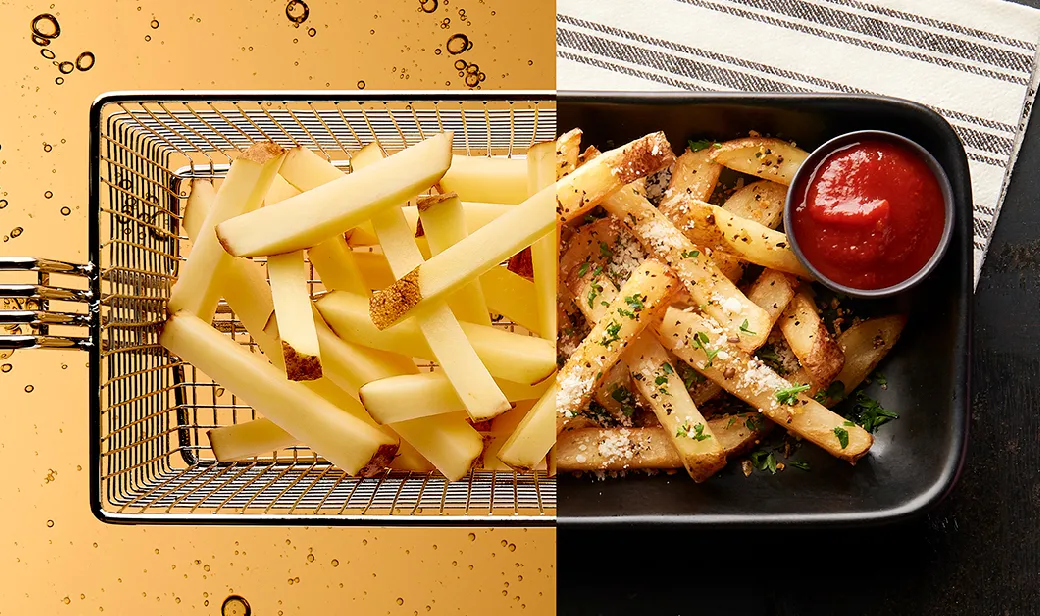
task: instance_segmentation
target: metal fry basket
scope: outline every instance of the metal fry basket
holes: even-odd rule
[[[439,474],[385,470],[378,478],[352,478],[302,445],[233,464],[215,461],[205,431],[258,417],[254,410],[190,365],[168,354],[157,342],[171,283],[175,280],[185,242],[180,223],[190,178],[222,178],[229,166],[231,153],[261,139],[315,150],[348,171],[351,153],[376,140],[390,154],[442,130],[454,130],[456,154],[522,157],[531,144],[556,138],[554,95],[540,92],[460,93],[402,92],[178,93],[118,93],[102,96],[91,108],[90,263],[74,264],[35,258],[0,258],[0,272],[33,271],[38,278],[24,284],[0,284],[0,298],[5,298],[0,323],[21,331],[0,336],[0,349],[77,348],[90,352],[91,507],[102,521],[126,523],[383,524],[540,525],[554,522],[557,484],[543,472],[475,471],[461,481],[449,483]],[[252,346],[252,340],[223,303],[213,324],[237,342]],[[73,281],[52,286],[52,277]]]

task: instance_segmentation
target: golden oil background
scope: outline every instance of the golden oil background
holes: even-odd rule
[[[18,351],[0,364],[0,614],[219,614],[223,600],[232,593],[246,597],[255,616],[310,614],[555,614],[555,534],[553,529],[395,529],[112,526],[97,521],[88,509],[87,369],[85,352]],[[69,0],[60,3],[0,2],[0,84],[0,255],[33,255],[83,262],[87,254],[88,111],[91,101],[105,91],[133,89],[469,89],[453,63],[460,57],[480,66],[482,89],[554,89],[554,2],[550,0],[307,1],[309,16],[298,28],[286,17],[287,0],[168,2]],[[44,48],[31,41],[30,23],[42,12],[55,15],[62,32]],[[473,47],[459,56],[444,48],[454,34],[465,34]],[[76,58],[85,50],[94,53],[96,62],[87,72],[75,69]]]

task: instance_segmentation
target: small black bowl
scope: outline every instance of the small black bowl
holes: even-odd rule
[[[904,146],[917,154],[926,164],[939,184],[944,203],[945,217],[943,232],[938,245],[930,258],[920,270],[900,283],[879,289],[859,289],[834,282],[821,273],[801,251],[796,235],[788,224],[787,233],[788,241],[794,253],[816,280],[830,289],[850,296],[869,299],[887,297],[903,292],[915,286],[923,280],[935,269],[949,246],[953,232],[955,211],[952,185],[940,163],[924,148],[916,142],[895,133],[878,130],[861,130],[840,135],[826,142],[811,153],[803,163],[792,179],[784,207],[784,221],[791,220],[791,214],[802,198],[802,191],[795,189],[803,186],[803,181],[808,175],[810,180],[826,157],[844,147],[868,140],[889,142]]]

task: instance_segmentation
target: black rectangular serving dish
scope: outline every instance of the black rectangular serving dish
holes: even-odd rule
[[[557,110],[560,133],[577,126],[583,130],[583,147],[592,144],[603,150],[653,131],[663,130],[678,153],[689,138],[725,140],[747,135],[749,130],[793,140],[807,152],[838,134],[863,129],[887,130],[913,139],[931,152],[943,167],[953,186],[956,216],[952,243],[937,270],[920,286],[894,301],[911,316],[898,345],[879,367],[889,381],[884,391],[875,383],[866,391],[901,417],[878,428],[872,451],[854,467],[831,457],[808,443],[794,456],[811,464],[808,472],[791,467],[774,475],[757,470],[747,478],[735,462],[704,484],[694,484],[684,472],[601,480],[565,475],[559,477],[558,524],[563,527],[752,526],[836,526],[892,522],[927,510],[952,489],[963,463],[968,427],[971,339],[972,252],[971,247],[972,204],[967,157],[950,124],[929,108],[906,101],[874,97],[815,95],[651,93],[560,93]]]

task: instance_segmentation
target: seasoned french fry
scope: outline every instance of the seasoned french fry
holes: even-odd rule
[[[729,335],[739,339],[739,348],[750,351],[764,344],[769,332],[768,325],[771,321],[765,311],[748,300],[732,282],[720,272],[713,262],[668,221],[664,215],[643,198],[628,189],[617,192],[603,203],[605,209],[618,218],[634,233],[646,250],[664,261],[672,268],[696,303],[723,325]]]
[[[366,409],[378,423],[392,423],[432,415],[464,411],[465,406],[444,373],[439,371],[403,375],[371,381],[360,388],[360,397]],[[513,402],[538,399],[548,387],[549,380],[533,385],[525,385],[497,379],[498,385],[509,401]]]
[[[830,334],[818,313],[815,302],[807,289],[802,289],[792,299],[778,321],[778,326],[791,349],[817,388],[825,388],[842,370],[845,359],[842,349]]]
[[[527,168],[523,159],[496,157],[455,155],[452,159],[451,165],[439,182],[442,192],[456,192],[462,200],[479,202],[509,204],[519,204],[527,199]]]
[[[807,157],[808,153],[782,140],[762,137],[748,137],[720,143],[720,147],[711,148],[711,159],[728,168],[789,186],[798,168]]]
[[[723,166],[710,160],[711,148],[707,148],[694,152],[688,148],[683,154],[676,158],[672,168],[672,173],[668,187],[661,201],[660,209],[670,216],[668,211],[672,204],[684,197],[692,200],[706,201],[710,198],[717,184]]]
[[[765,310],[770,318],[769,330],[786,308],[795,295],[800,282],[790,275],[770,269],[765,269],[754,282],[748,292],[748,299]]]
[[[712,206],[717,227],[722,233],[728,251],[752,263],[798,276],[804,279],[811,279],[812,277],[794,253],[785,234],[750,220],[741,218],[718,206]]]
[[[559,234],[555,227],[551,232],[534,242],[531,247],[532,266],[536,295],[536,300],[539,317],[539,326],[536,332],[546,339],[554,339],[557,332],[557,304],[558,286],[557,273]],[[556,179],[556,149],[552,141],[533,145],[527,152],[528,178],[528,193],[532,195],[554,183]]]
[[[580,152],[580,143],[582,135],[581,129],[575,128],[565,133],[559,137],[555,143],[554,154],[553,176],[552,180],[553,182],[567,175],[577,169]]]
[[[555,443],[556,433],[554,427],[558,389],[554,380],[543,395],[524,416],[516,429],[502,446],[498,454],[498,459],[514,469],[522,471],[536,468],[546,456]]]
[[[674,160],[674,155],[663,131],[647,135],[616,149],[601,154],[555,183],[556,216],[559,221],[565,223],[576,219],[628,184],[666,167]]]
[[[722,207],[735,215],[758,223],[772,229],[777,228],[783,218],[783,210],[786,197],[787,189],[784,185],[774,182],[763,180],[748,184],[735,191],[725,202]],[[704,197],[701,201],[708,201]]]
[[[462,205],[454,192],[421,199],[417,203],[417,207],[427,241],[432,255],[438,254],[467,236]],[[448,299],[448,303],[458,319],[478,324],[492,325],[481,283],[478,278],[464,286]]]
[[[594,391],[593,396],[596,402],[605,408],[608,413],[615,417],[621,417],[625,415],[631,415],[634,410],[635,393],[633,393],[632,382],[628,366],[622,361],[618,361],[607,373]],[[571,422],[572,427],[575,422]]]
[[[160,344],[195,366],[249,403],[266,417],[278,423],[291,434],[311,445],[314,450],[350,474],[366,475],[381,469],[389,463],[398,446],[397,442],[386,434],[334,406],[301,384],[285,380],[277,369],[220,333],[189,312],[184,311],[173,314],[167,321],[160,336]]]
[[[383,160],[277,204],[226,220],[217,226],[217,236],[228,253],[237,256],[258,256],[283,253],[308,248],[343,232],[388,206],[396,205],[419,193],[440,179],[450,163],[452,135],[450,131],[435,136]]]
[[[493,376],[510,381],[529,384],[538,383],[552,374],[556,367],[554,343],[547,340],[510,332],[498,328],[462,323],[462,327],[478,355]],[[435,359],[418,326],[412,319],[384,330],[377,329],[368,317],[368,302],[364,297],[337,291],[323,296],[316,303],[324,319],[340,337],[357,344],[412,357]]]
[[[907,320],[906,315],[893,315],[891,316],[868,319],[852,326],[840,334],[837,341],[844,354],[845,360],[841,371],[833,381],[842,383],[843,389],[842,397],[854,391],[877,366],[897,342]],[[837,402],[830,399],[829,403]]]
[[[556,404],[558,416],[557,432],[562,431],[588,402],[604,375],[620,358],[625,348],[649,323],[656,312],[666,305],[677,285],[674,275],[660,262],[651,259],[644,262],[621,287],[616,298],[610,302],[602,318],[597,321],[588,335],[566,361],[556,377],[559,388]]]
[[[280,324],[280,336],[287,378],[294,381],[313,380],[322,377],[322,366],[308,287],[306,267],[302,251],[268,257],[267,265],[276,315]]]
[[[206,321],[211,319],[219,298],[219,290],[226,275],[226,271],[231,260],[221,247],[211,230],[226,220],[259,207],[278,171],[285,152],[280,146],[270,142],[256,143],[235,159],[205,219],[187,260],[180,267],[177,280],[173,285],[168,305],[169,314],[186,309]]]
[[[827,409],[760,362],[727,342],[726,333],[715,323],[697,313],[668,307],[657,326],[658,336],[662,343],[681,359],[732,394],[756,408],[768,418],[789,431],[818,445],[835,457],[854,463],[867,453],[874,441],[869,433]]]

